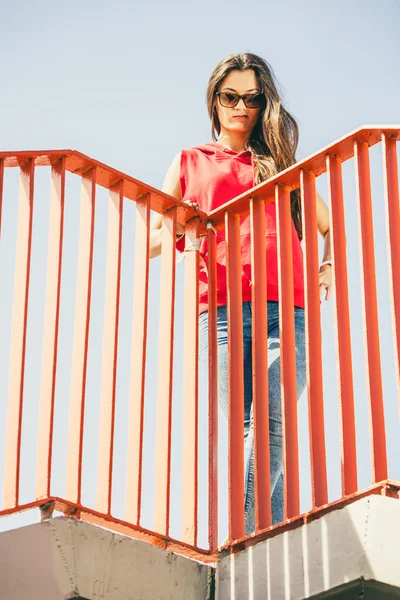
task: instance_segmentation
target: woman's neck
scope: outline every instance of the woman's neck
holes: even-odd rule
[[[238,153],[243,152],[247,150],[246,145],[247,140],[248,141],[249,137],[247,133],[243,135],[234,134],[234,136],[228,132],[223,132],[225,133],[221,133],[218,139],[218,143],[227,148],[233,151]]]

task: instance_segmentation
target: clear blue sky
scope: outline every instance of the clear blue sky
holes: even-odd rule
[[[159,188],[171,160],[178,151],[212,139],[205,101],[205,92],[209,76],[218,62],[227,55],[239,51],[255,52],[270,62],[282,87],[285,104],[300,124],[299,160],[362,125],[400,122],[400,44],[398,34],[400,7],[398,0],[322,2],[317,0],[244,3],[235,1],[171,2],[78,2],[20,1],[16,3],[2,2],[0,23],[1,79],[0,112],[0,144],[1,150],[74,148]],[[45,176],[38,175],[33,264],[38,283],[32,292],[31,313],[35,322],[29,333],[27,375],[30,390],[24,423],[28,441],[23,454],[23,499],[30,500],[34,486],[33,462],[40,376],[40,332],[44,295],[48,190]],[[367,486],[370,480],[367,417],[364,389],[364,363],[359,298],[358,251],[353,171],[345,167],[346,209],[356,391],[359,422],[360,485]],[[97,218],[93,316],[88,387],[88,414],[93,427],[85,457],[87,503],[92,502],[96,463],[96,434],[103,300],[104,258],[106,234],[106,195],[99,194]],[[393,458],[400,448],[396,402],[394,395],[389,306],[386,292],[385,235],[381,186],[380,151],[372,155],[372,166],[376,235],[381,328],[390,441]],[[124,421],[129,366],[133,213],[130,205],[125,209],[123,292],[121,311],[124,332],[121,336],[117,423],[120,428],[116,445],[117,461],[115,505],[118,516],[123,516]],[[1,411],[4,415],[7,385],[10,318],[10,295],[14,256],[17,184],[15,174],[7,177],[5,216],[10,221],[0,252],[0,278],[8,292],[0,300]],[[327,440],[331,498],[339,497],[340,485],[332,312],[332,304],[322,306],[327,415]],[[75,262],[79,187],[70,177],[66,224],[65,291],[65,316],[60,334],[62,346],[68,356],[74,294],[73,267]],[[55,484],[61,495],[68,394],[68,358],[64,360],[58,383],[59,407],[56,416],[56,448],[60,458]],[[179,537],[179,477],[181,384],[177,381],[175,458],[178,465],[173,471],[172,534]],[[157,290],[158,260],[152,265],[150,359],[156,361],[158,295]],[[307,439],[301,440],[302,510],[310,507]],[[151,527],[152,441],[149,433],[144,525]],[[155,376],[148,378],[149,417],[146,431],[151,431],[154,410]],[[306,431],[307,417],[305,398],[299,404],[300,431]],[[205,503],[201,501],[201,545],[205,545]],[[178,314],[181,306],[183,265],[178,270]],[[319,192],[327,199],[326,183],[323,177],[318,183]],[[181,359],[180,331],[178,326],[177,361]],[[0,453],[4,446],[4,424],[0,428]],[[394,458],[392,477],[400,477]],[[205,472],[203,467],[200,482],[205,493]]]

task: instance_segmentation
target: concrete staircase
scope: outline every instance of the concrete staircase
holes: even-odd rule
[[[117,534],[96,525],[66,517],[58,517],[0,534],[0,600],[7,600],[86,600],[274,600],[333,599],[360,600],[400,598],[400,501],[391,498],[371,495],[325,515],[311,522],[262,541],[253,540],[254,544],[239,552],[231,553],[227,551],[220,553],[218,564],[207,565],[141,541]]]

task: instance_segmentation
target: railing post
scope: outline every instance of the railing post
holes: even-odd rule
[[[397,152],[396,148],[397,142],[396,137],[382,132],[383,158],[384,181],[385,191],[385,204],[387,235],[389,266],[389,280],[390,284],[394,342],[394,346],[397,389],[399,401],[400,403],[400,255],[398,247],[400,236],[400,208],[398,167]]]
[[[314,173],[301,170],[300,174],[301,186],[301,199],[304,239],[305,310],[306,363],[309,411],[310,451],[313,507],[324,505],[328,500],[326,461],[324,416],[322,363],[321,348],[322,343],[321,334],[318,254],[318,235],[315,178]]]
[[[354,148],[356,167],[357,199],[358,207],[360,251],[361,259],[362,305],[364,325],[367,386],[367,391],[369,403],[373,483],[387,479],[386,435],[385,430],[382,384],[381,364],[376,284],[375,260],[373,230],[372,204],[370,178],[369,149],[367,142],[354,141]]]
[[[335,292],[334,299],[335,332],[336,336],[337,358],[336,364],[338,376],[338,399],[341,429],[341,453],[342,495],[349,495],[357,491],[357,467],[354,401],[349,301],[347,269],[345,220],[343,198],[342,175],[341,159],[331,155],[326,155],[326,161],[330,202],[330,224]]]
[[[158,368],[158,394],[157,409],[156,442],[155,509],[154,524],[155,531],[164,535],[169,535],[170,509],[171,442],[173,353],[174,331],[175,301],[176,247],[176,207],[168,210],[168,216],[163,216],[162,231],[162,243],[160,295],[160,318]]]
[[[255,516],[256,530],[267,528],[272,524],[271,503],[270,470],[268,382],[267,331],[267,301],[266,297],[267,279],[266,249],[265,230],[266,225],[265,212],[265,202],[250,198],[250,207],[251,248],[252,262],[252,349],[253,383],[254,431],[254,474]]]
[[[75,320],[74,329],[73,355],[71,375],[70,408],[67,465],[67,485],[66,489],[67,499],[79,504],[81,500],[81,485],[84,417],[86,390],[86,380],[89,334],[91,301],[95,206],[96,180],[96,169],[91,169],[82,176],[78,263],[79,267],[76,288]]]
[[[46,299],[42,367],[41,397],[38,442],[36,492],[37,498],[46,497],[50,495],[53,432],[55,393],[57,366],[58,341],[60,302],[64,221],[65,185],[65,156],[52,165],[49,232]]]
[[[207,235],[208,263],[207,267],[208,273],[208,479],[209,483],[208,504],[208,534],[209,546],[211,550],[216,549],[218,544],[218,356],[217,333],[217,279],[216,256],[216,232],[211,223],[208,223]]]
[[[244,378],[243,351],[243,324],[242,301],[241,266],[240,237],[240,216],[232,212],[226,212],[225,217],[227,259],[228,325],[228,387],[229,391],[228,448],[229,526],[229,539],[233,540],[243,537],[245,533],[244,504]]]
[[[279,317],[280,331],[281,377],[282,427],[283,458],[284,470],[284,510],[285,518],[289,518],[299,515],[300,509],[299,482],[297,406],[295,343],[294,314],[294,296],[292,246],[292,222],[290,206],[290,193],[288,188],[276,185],[276,190],[278,250]]]
[[[113,463],[115,410],[118,348],[118,338],[121,268],[124,182],[120,181],[110,189],[108,220],[106,271],[105,290],[106,288],[104,317],[102,371],[99,441],[99,449],[97,495],[96,507],[99,512],[109,515],[111,511]]]
[[[7,420],[4,489],[4,507],[9,508],[19,505],[19,486],[21,443],[22,417],[23,406],[27,327],[32,239],[33,206],[34,198],[34,161],[31,157],[21,168],[20,175],[20,187],[18,221],[17,248],[15,265],[14,296],[10,360],[8,409]]]
[[[145,197],[145,202],[137,203],[136,208],[134,267],[134,285],[132,335],[132,346],[131,369],[129,403],[129,423],[127,465],[126,520],[136,524],[140,524],[142,491],[142,473],[145,387],[148,309],[149,267],[150,211],[150,193]]]
[[[199,241],[199,223],[197,218],[186,225],[185,243],[187,250],[185,256],[184,311],[184,394],[183,417],[183,483],[182,488],[183,500],[182,507],[183,541],[192,545],[197,546],[198,516],[198,345],[199,281],[199,249],[197,245]]]

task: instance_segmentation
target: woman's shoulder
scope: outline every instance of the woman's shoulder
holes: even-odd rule
[[[196,154],[213,155],[217,152],[218,144],[211,142],[206,142],[189,148],[182,149],[179,155],[186,154]]]
[[[184,148],[175,155],[171,165],[171,169],[177,172],[184,172],[193,167],[197,168],[200,163],[210,161],[208,160],[219,153],[218,144],[211,142],[207,142],[188,148]]]

